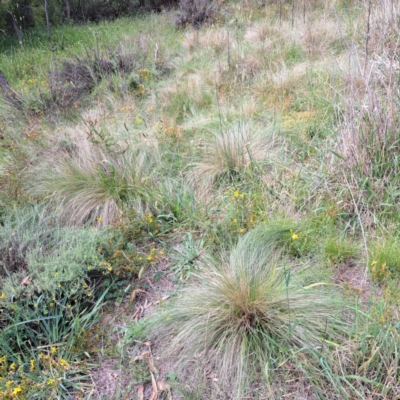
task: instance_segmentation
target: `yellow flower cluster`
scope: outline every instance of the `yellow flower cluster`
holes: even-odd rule
[[[143,84],[139,84],[137,89],[136,92],[139,96],[141,96],[145,95],[148,90]]]
[[[245,195],[244,193],[240,193],[240,191],[236,189],[233,194],[233,198],[236,199],[240,199],[238,198],[242,199],[246,196]]]
[[[154,263],[158,258],[164,254],[163,250],[159,251],[154,247],[150,250],[150,251],[149,255],[146,258],[146,260],[150,263]]]
[[[371,263],[371,271],[373,280],[380,282],[388,278],[390,278],[390,272],[386,263],[387,262],[380,263],[380,264],[375,260],[374,259]]]
[[[19,365],[14,362],[8,364],[7,356],[0,357],[0,399],[11,400],[26,399],[30,398],[30,393],[39,391],[43,392],[46,388],[52,391],[48,394],[52,399],[54,394],[53,389],[59,385],[65,372],[71,368],[70,364],[63,358],[58,359],[56,355],[57,349],[53,345],[48,353],[40,353],[37,359],[31,359],[29,362],[29,372],[27,375],[23,364]],[[43,376],[43,380],[32,379],[31,374],[40,370],[40,374],[36,377]]]
[[[163,131],[166,135],[167,136],[174,139],[177,139],[182,137],[183,129],[179,126],[167,126],[163,128]]]
[[[152,77],[150,71],[146,68],[141,69],[137,70],[138,73],[141,78],[142,79],[146,81],[151,81]]]

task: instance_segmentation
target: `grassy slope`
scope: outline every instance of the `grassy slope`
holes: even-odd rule
[[[165,220],[165,215],[173,215],[166,231],[155,240],[163,244],[177,272],[190,271],[191,244],[187,232],[203,240],[208,249],[229,248],[242,234],[267,221],[292,230],[287,240],[290,255],[300,263],[312,263],[316,275],[339,282],[350,295],[376,301],[378,306],[372,309],[364,302],[372,327],[387,325],[389,331],[397,317],[398,298],[394,289],[400,272],[397,231],[398,226],[395,169],[395,158],[386,157],[396,145],[397,137],[388,135],[385,139],[389,147],[370,141],[369,132],[377,132],[380,122],[371,115],[359,118],[354,111],[373,103],[362,92],[367,86],[377,103],[393,86],[390,60],[395,48],[395,40],[388,33],[384,48],[378,28],[390,17],[384,15],[386,2],[380,2],[370,17],[370,37],[366,64],[365,39],[368,17],[367,7],[360,2],[328,2],[306,1],[292,10],[288,1],[280,10],[279,4],[267,4],[263,7],[247,2],[223,5],[215,20],[201,29],[175,30],[172,14],[166,13],[78,28],[66,27],[53,30],[51,43],[37,37],[27,40],[24,49],[5,50],[0,56],[0,68],[15,88],[33,105],[47,91],[46,80],[49,69],[57,60],[85,54],[93,48],[114,48],[120,44],[126,49],[141,47],[149,56],[151,79],[144,79],[146,93],[140,96],[125,89],[128,76],[113,77],[113,91],[105,80],[95,89],[74,118],[29,116],[19,123],[9,114],[3,128],[6,137],[20,137],[21,142],[1,147],[0,170],[7,200],[18,191],[27,196],[24,188],[15,189],[21,170],[29,176],[23,157],[40,166],[36,160],[63,140],[65,132],[80,144],[90,125],[119,139],[139,141],[154,157],[151,176],[126,184],[129,191],[134,186],[150,194],[151,199],[119,196],[110,207],[96,215],[98,225],[133,207],[138,218]],[[380,370],[385,363],[397,368],[389,353],[394,351],[389,337],[379,332],[388,351],[378,360],[366,350],[363,367],[348,370],[380,383],[363,386],[355,384],[360,397],[386,392],[391,399],[397,372],[385,374]],[[250,160],[232,150],[213,153],[218,144],[213,137],[236,128],[245,139],[240,148],[256,141],[255,131],[268,138],[269,146],[260,145],[248,151]],[[345,392],[330,393],[328,387],[321,387],[322,397],[344,398]],[[145,248],[154,245],[154,231],[143,239]],[[9,161],[16,149],[20,152],[18,165]],[[124,160],[120,170],[133,168],[132,160]],[[170,243],[178,243],[187,253],[174,251]],[[155,66],[162,61],[166,69],[161,74]],[[383,105],[379,110],[382,116],[391,114]],[[283,394],[273,392],[267,398],[277,398]],[[369,340],[360,332],[357,340]],[[40,196],[49,195],[35,187]],[[361,145],[354,137],[364,137]],[[374,298],[376,283],[381,285]],[[311,396],[304,387],[303,397]],[[358,341],[347,346],[358,348]],[[385,132],[391,132],[391,120]],[[65,211],[66,218],[75,214]],[[223,150],[231,144],[222,144]]]

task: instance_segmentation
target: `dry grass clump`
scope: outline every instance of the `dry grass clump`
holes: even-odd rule
[[[216,133],[207,141],[204,144],[201,161],[197,162],[193,167],[192,179],[196,184],[202,183],[208,186],[213,184],[222,178],[233,179],[252,167],[257,168],[264,165],[269,160],[276,155],[276,150],[277,141],[272,130],[261,130],[248,123],[239,123],[230,128]]]
[[[218,27],[216,28],[199,31],[200,30],[193,30],[186,32],[184,40],[183,45],[187,48],[192,51],[199,47],[203,49],[212,48],[218,51],[220,51],[225,48],[231,47],[231,48],[236,46],[235,40],[228,35],[228,30]]]
[[[335,182],[349,189],[348,208],[358,213],[362,211],[370,214],[380,209],[381,205],[396,204],[399,200],[395,188],[398,183],[399,169],[398,157],[400,137],[398,128],[399,120],[399,105],[397,100],[400,89],[398,78],[398,72],[400,64],[399,53],[400,48],[398,41],[394,43],[394,38],[400,37],[400,32],[398,27],[389,16],[391,11],[399,18],[400,10],[391,7],[388,2],[381,0],[380,5],[380,11],[371,20],[371,31],[365,43],[364,54],[360,51],[351,53],[351,67],[347,77],[347,92],[345,98],[345,108],[339,127],[339,134],[331,167],[332,176]],[[371,54],[369,40],[382,45]],[[379,27],[372,23],[376,18],[383,23]]]
[[[270,47],[273,42],[272,39],[277,40],[281,34],[277,28],[275,28],[265,21],[252,24],[246,31],[244,35],[244,40],[254,47],[260,47],[266,49]]]
[[[142,198],[145,194],[143,188],[149,181],[156,158],[156,147],[152,144],[137,140],[113,141],[109,138],[103,137],[91,141],[85,138],[85,133],[80,131],[69,141],[60,142],[55,150],[45,152],[27,175],[26,185],[30,194],[36,197],[51,200],[60,212],[61,218],[72,224],[84,224],[90,220],[102,226],[109,224],[120,212],[123,207],[138,198]]]
[[[304,286],[304,270],[293,270],[273,254],[268,234],[261,228],[243,237],[229,255],[221,255],[221,260],[208,258],[199,279],[186,287],[181,296],[161,313],[155,335],[163,338],[168,345],[166,353],[172,357],[174,367],[179,371],[188,366],[196,358],[210,373],[214,374],[229,397],[240,400],[253,381],[269,383],[275,367],[286,362],[290,364],[299,356],[304,367],[308,362],[308,353],[322,350],[330,340],[337,344],[346,325],[338,316],[343,303],[339,300],[339,296],[321,285]]]
[[[314,58],[324,56],[328,54],[329,49],[331,49],[333,44],[338,41],[339,36],[337,23],[332,19],[324,18],[322,17],[300,28],[298,32],[301,45],[305,48],[310,57]]]

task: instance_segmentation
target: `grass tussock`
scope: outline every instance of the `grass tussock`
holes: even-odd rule
[[[181,369],[197,356],[207,368],[212,369],[225,389],[229,387],[232,397],[239,400],[253,379],[259,380],[274,359],[278,364],[292,359],[292,355],[299,353],[304,362],[313,350],[321,350],[330,342],[337,343],[347,326],[340,317],[343,305],[339,295],[324,285],[311,281],[306,286],[305,269],[292,269],[287,262],[277,257],[272,248],[263,243],[270,240],[261,227],[243,237],[229,255],[221,255],[221,260],[208,259],[197,281],[189,285],[175,302],[164,310],[160,318],[157,334],[170,341],[167,354],[172,355],[175,367]]]
[[[90,221],[95,222],[102,226],[107,225],[118,216],[123,207],[136,199],[143,197],[145,185],[149,183],[156,158],[157,148],[139,141],[128,141],[115,144],[111,149],[92,142],[82,136],[83,132],[78,132],[71,143],[64,143],[64,147],[44,153],[42,157],[28,175],[26,179],[28,192],[33,196],[50,200],[60,211],[61,218],[71,223],[80,225]]]
[[[277,141],[274,136],[273,132],[259,129],[253,125],[248,123],[239,123],[226,130],[215,133],[213,137],[204,143],[202,151],[202,160],[196,163],[193,167],[193,173],[192,180],[198,184],[210,187],[222,179],[231,180],[238,177],[244,172],[253,168],[257,169],[261,168],[276,155]]]

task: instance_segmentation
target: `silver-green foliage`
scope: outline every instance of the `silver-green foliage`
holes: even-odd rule
[[[22,209],[16,209],[5,219],[0,227],[0,248],[1,252],[0,263],[0,289],[9,298],[16,298],[23,292],[25,296],[29,294],[45,292],[54,293],[61,290],[69,296],[73,296],[81,290],[89,271],[99,269],[106,270],[106,266],[97,250],[105,234],[98,230],[86,228],[61,227],[58,223],[55,213],[49,215],[44,211],[35,207],[26,207]],[[27,278],[28,284],[21,285],[22,278]]]

